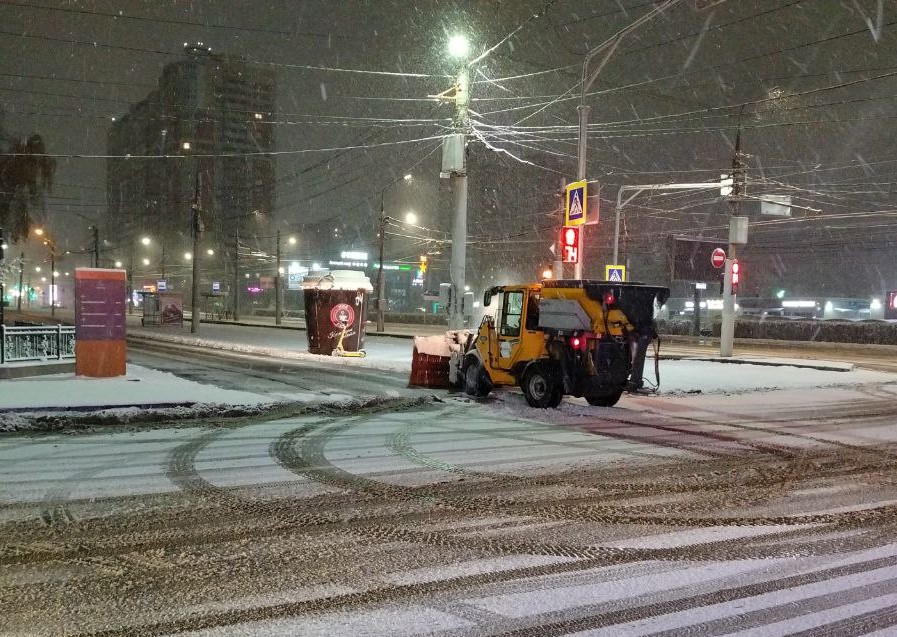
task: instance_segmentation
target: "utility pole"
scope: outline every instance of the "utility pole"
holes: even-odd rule
[[[133,298],[134,296],[133,284],[134,252],[133,238],[132,237],[129,253],[129,260],[127,274],[128,307],[128,315],[133,314],[134,306]]]
[[[93,242],[93,268],[99,268],[99,242],[98,229],[96,225],[92,226]]]
[[[377,284],[378,295],[377,298],[377,331],[381,333],[385,331],[385,307],[386,303],[385,292],[384,267],[385,233],[387,222],[387,218],[385,215],[385,190],[381,194],[381,208],[379,222],[379,262]]]
[[[197,166],[195,181],[194,201],[191,207],[192,213],[192,230],[193,246],[191,302],[192,306],[191,317],[191,334],[197,333],[201,315],[200,300],[200,240],[203,229],[201,218],[200,198],[200,174]]]
[[[51,282],[49,294],[51,309],[51,317],[55,317],[55,245],[51,243],[50,245],[51,253]]]
[[[732,264],[736,257],[736,246],[740,241],[735,232],[736,222],[740,220],[739,215],[739,205],[746,192],[745,182],[746,178],[745,164],[741,150],[741,120],[739,115],[739,120],[732,165],[732,193],[730,199],[731,210],[728,253],[725,263],[723,295],[723,306],[720,345],[720,357],[728,357],[733,356],[735,312],[735,296],[732,289]]]
[[[449,329],[460,329],[464,327],[463,300],[465,290],[467,223],[467,201],[468,193],[466,135],[469,128],[468,106],[469,102],[469,66],[465,59],[458,74],[455,96],[456,111],[455,116],[455,126],[460,138],[460,170],[452,174],[455,209],[452,225],[452,247],[450,271],[451,281],[453,286],[452,311],[449,322]]]
[[[275,324],[279,326],[282,324],[282,287],[280,269],[281,271],[281,231],[278,229],[276,237],[276,260],[275,283]]]
[[[23,251],[20,256],[20,261],[19,284],[18,288],[19,290],[19,294],[17,300],[17,310],[21,311],[22,306],[23,284],[23,278],[25,263],[25,254]]]
[[[239,250],[239,225],[235,233],[234,266],[234,288],[233,311],[233,320],[238,322],[239,318],[240,292]]]
[[[4,279],[2,275],[0,275],[0,326],[4,325],[5,317],[5,302],[4,298],[5,290]],[[4,237],[3,228],[0,228],[0,263],[1,265],[5,258],[5,251],[6,247],[4,241]]]

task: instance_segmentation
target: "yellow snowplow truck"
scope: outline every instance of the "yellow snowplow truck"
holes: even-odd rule
[[[520,385],[529,405],[540,408],[557,407],[565,395],[584,397],[593,406],[614,406],[624,391],[636,391],[643,388],[643,371],[648,346],[656,337],[655,310],[669,298],[669,288],[633,283],[618,283],[589,280],[547,280],[541,283],[491,287],[484,295],[484,306],[496,304],[495,316],[485,316],[477,332],[470,335],[460,353],[452,357],[451,378],[472,396],[483,397],[496,387]]]

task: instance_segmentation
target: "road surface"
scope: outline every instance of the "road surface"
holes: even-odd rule
[[[627,397],[618,408],[604,409],[566,400],[560,410],[529,410],[520,394],[506,393],[478,403],[448,392],[407,389],[402,372],[359,370],[340,375],[297,361],[236,361],[131,350],[140,361],[261,392],[320,383],[350,393],[385,385],[389,397],[361,408],[309,407],[267,417],[168,422],[47,435],[15,435],[0,437],[0,635],[533,635],[675,635],[892,634],[897,621],[896,385],[878,384],[849,389],[785,391],[731,396]]]

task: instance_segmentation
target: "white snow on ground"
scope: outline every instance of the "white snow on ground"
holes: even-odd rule
[[[897,375],[869,370],[835,371],[820,370],[789,365],[763,365],[713,362],[713,361],[684,360],[660,361],[660,394],[696,392],[707,393],[737,393],[751,391],[763,391],[779,389],[798,389],[833,386],[846,386],[897,381]],[[654,382],[653,363],[649,361],[645,367],[645,377]]]
[[[0,421],[4,410],[42,409],[99,406],[105,407],[186,403],[232,405],[257,405],[288,400],[300,402],[321,401],[322,395],[314,393],[279,396],[265,396],[248,392],[227,390],[179,378],[173,375],[128,364],[126,376],[103,379],[78,377],[71,373],[0,380]],[[875,383],[897,382],[897,375],[866,370],[830,371],[783,365],[788,360],[777,360],[779,366],[728,363],[686,359],[660,361],[660,396],[693,393],[712,394],[843,386],[847,387]],[[154,339],[195,344],[199,342],[205,347],[312,362],[317,366],[350,366],[410,373],[413,343],[406,339],[379,338],[366,344],[367,358],[343,358],[315,355],[304,351],[304,339],[286,343],[269,335],[271,330],[245,330],[239,335],[252,343],[172,335],[153,334]],[[645,376],[650,382],[654,380],[653,359],[645,365]],[[339,402],[348,396],[330,397],[329,402]]]
[[[6,409],[194,403],[248,405],[275,402],[271,397],[241,391],[227,390],[183,379],[173,375],[129,364],[126,376],[104,379],[79,377],[71,373],[10,379],[0,382],[0,410]],[[705,361],[676,360],[661,362],[661,394],[706,393],[738,393],[763,390],[812,388],[830,386],[851,386],[874,383],[897,382],[897,375],[866,370],[839,372],[784,366],[720,363]],[[381,361],[373,357],[362,359],[337,359],[306,354],[302,356],[327,364],[360,364],[365,367],[403,371],[410,370],[410,352],[406,352],[406,361],[397,360],[394,351],[391,356]],[[305,401],[320,400],[320,395],[306,394]],[[303,399],[298,393],[290,399]],[[237,352],[243,349],[229,347]]]
[[[248,392],[228,390],[183,379],[168,373],[128,364],[126,376],[107,378],[88,378],[71,373],[3,380],[0,384],[0,409],[42,408],[59,406],[74,407],[188,403],[226,404],[235,405],[253,405],[273,402],[268,397]]]

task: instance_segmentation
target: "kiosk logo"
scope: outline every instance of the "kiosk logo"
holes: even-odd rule
[[[330,311],[330,320],[333,325],[340,328],[354,324],[355,318],[355,313],[354,309],[351,305],[344,303],[340,303],[333,306]]]

